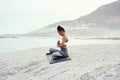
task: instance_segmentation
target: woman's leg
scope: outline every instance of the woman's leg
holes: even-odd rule
[[[67,51],[67,49],[61,49],[61,50],[50,48],[49,51],[51,55],[52,53],[52,56],[61,57],[67,57],[68,56]]]
[[[63,55],[62,56],[63,52],[57,49],[50,48],[49,51],[53,58],[56,58],[64,56]]]
[[[59,52],[60,50],[55,49],[51,48],[50,47],[49,51],[51,54],[55,52]]]
[[[59,52],[54,52],[53,51],[52,56],[62,57],[63,55]]]
[[[61,48],[61,53],[64,57],[68,57],[68,53],[67,48]]]

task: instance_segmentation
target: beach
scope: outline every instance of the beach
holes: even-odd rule
[[[47,51],[48,53],[49,48],[56,48],[56,46],[42,47],[35,48],[23,50],[13,51],[15,52],[9,52],[9,54],[5,55],[0,55],[0,80],[120,80],[120,44],[106,43],[100,44],[99,41],[97,45],[97,43],[93,44],[87,44],[83,45],[83,44],[78,45],[68,46],[68,51],[69,55],[72,60],[58,63],[54,64],[49,64],[49,62],[46,56]]]

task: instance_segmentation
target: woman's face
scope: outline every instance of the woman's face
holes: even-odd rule
[[[61,36],[65,35],[64,34],[64,32],[62,31],[58,31],[58,34]]]

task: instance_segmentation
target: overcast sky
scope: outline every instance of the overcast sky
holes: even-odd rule
[[[64,20],[72,20],[78,18],[82,16],[90,13],[98,8],[99,6],[110,3],[117,0],[0,0],[0,34],[4,34],[11,33],[11,34],[18,33],[25,33],[30,31],[35,30],[53,23]]]

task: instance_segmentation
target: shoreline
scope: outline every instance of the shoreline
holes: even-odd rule
[[[1,49],[0,51],[0,55],[3,54],[9,53],[22,50],[30,49],[34,48],[38,48],[47,47],[56,46],[56,43],[55,42],[60,39],[52,39],[51,37],[50,42],[47,41],[50,41],[46,39],[48,38],[43,39],[45,38],[40,39],[42,38],[35,38],[33,39],[29,38],[31,39],[27,38],[20,39],[22,38],[16,40],[12,39],[3,41],[5,40],[3,40],[2,39],[1,44],[0,48],[1,46],[0,50]],[[120,44],[120,40],[116,40],[106,39],[88,39],[74,38],[70,38],[68,44],[68,46],[81,45],[85,45],[100,44]],[[31,42],[35,42],[36,43],[31,43]],[[9,41],[11,43],[9,44]],[[24,45],[27,44],[29,45]],[[10,45],[11,45],[12,46],[8,46]]]

